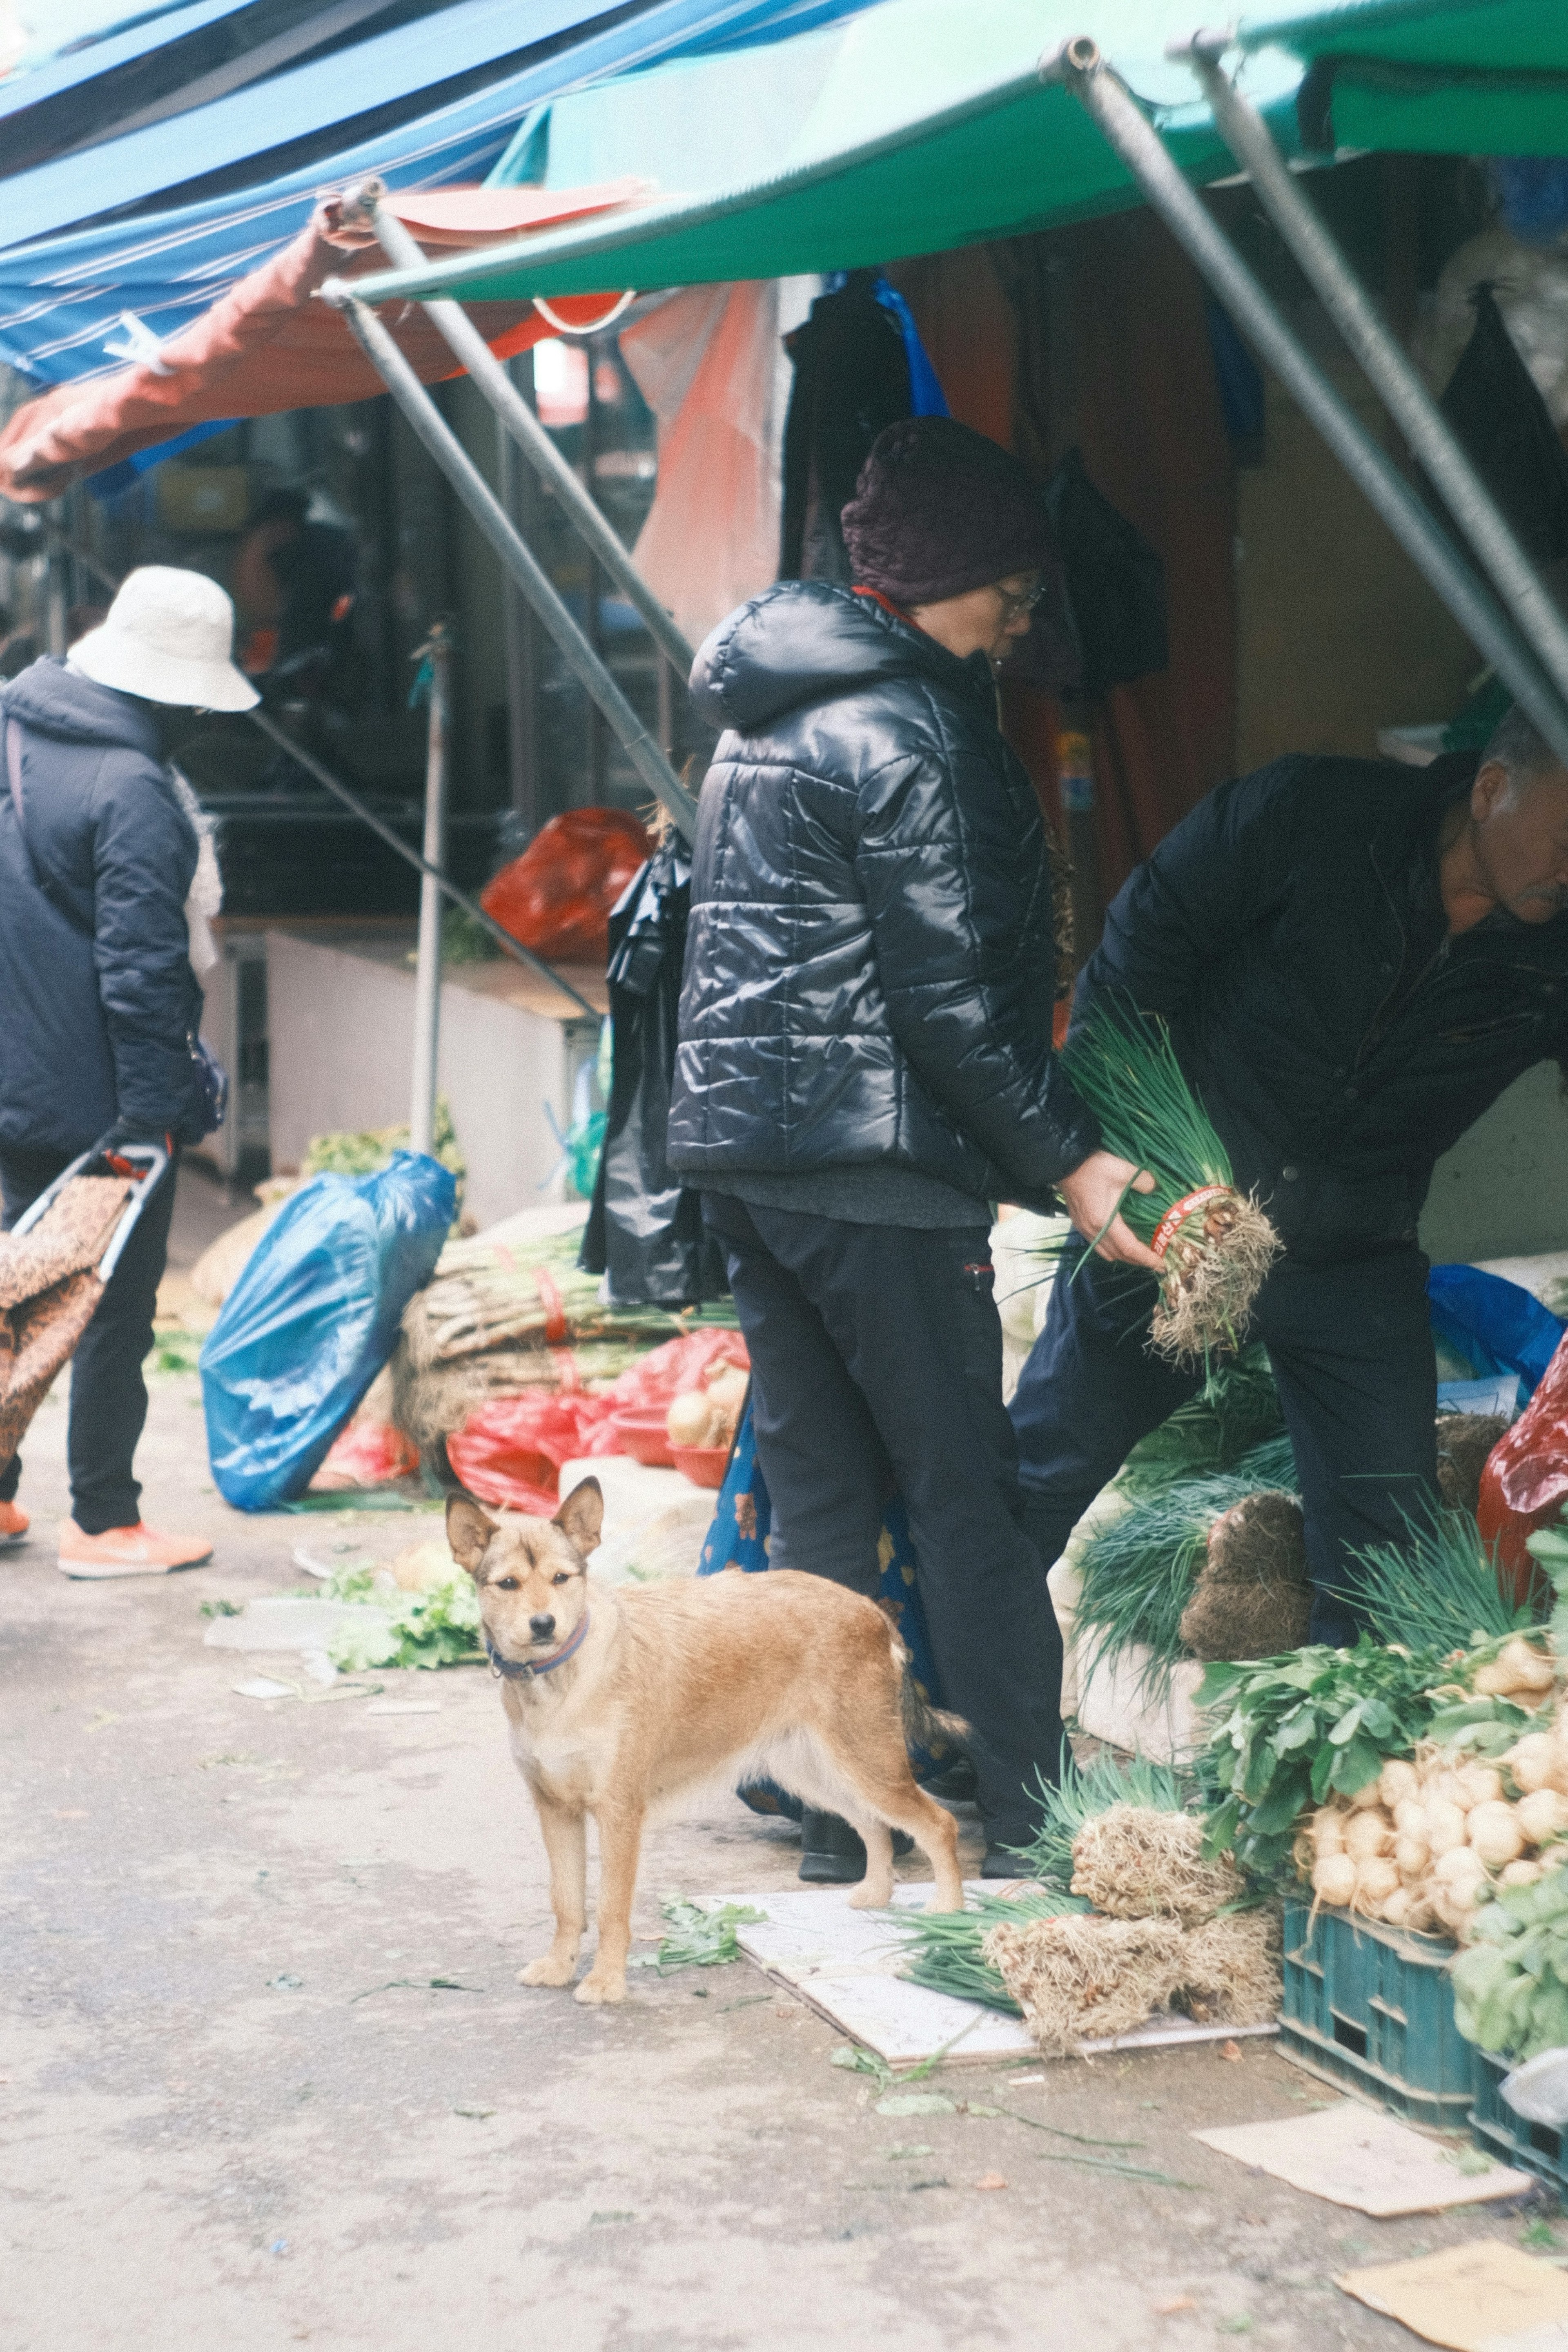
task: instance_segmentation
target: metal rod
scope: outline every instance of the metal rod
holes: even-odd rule
[[[542,977],[572,1002],[579,1010],[596,1021],[602,1017],[598,1008],[568,982],[486,912],[477,901],[407,844],[349,786],[296,740],[260,706],[245,715],[290,757],[342,802],[402,858],[436,883],[444,895],[479,924],[508,955]]]
[[[426,869],[422,877],[415,985],[415,1005],[410,1129],[411,1150],[428,1155],[434,1151],[437,1084],[442,958],[442,910],[440,888],[434,876],[444,865],[446,787],[449,743],[451,638],[444,622],[435,621],[423,653],[430,666],[425,801],[423,847]]]
[[[1124,85],[1103,63],[1096,44],[1085,35],[1040,60],[1042,79],[1058,79],[1076,96],[1245,335],[1270,365],[1407,554],[1563,760],[1568,762],[1568,709],[1490,591],[1310,358],[1182,174]]]
[[[458,301],[443,298],[422,305],[476,385],[560,503],[596,560],[633,605],[665,656],[684,677],[690,673],[695,651],[643,578],[610,522],[563,457]],[[422,268],[425,256],[404,224],[381,205],[382,184],[372,180],[349,191],[343,201],[345,214],[356,210],[369,220],[393,266]]]
[[[538,678],[536,622],[531,609],[508,573],[502,572],[508,788],[512,810],[530,837],[540,822],[540,787],[537,698]],[[499,416],[494,418],[499,497],[508,515],[526,540],[531,536],[531,482],[518,448]]]
[[[1184,53],[1204,88],[1218,129],[1357,362],[1469,543],[1562,697],[1568,701],[1568,627],[1531,562],[1405,352],[1372,305],[1322,222],[1291,174],[1260,114],[1233,87],[1212,51],[1226,37],[1198,35]]]
[[[329,278],[319,290],[322,298],[341,312],[416,434],[453,485],[512,577],[517,582],[570,667],[603,714],[637,776],[661,802],[688,840],[695,835],[696,807],[605,666],[596,657],[584,635],[465,449],[443,420],[418,377],[381,321],[344,280]]]

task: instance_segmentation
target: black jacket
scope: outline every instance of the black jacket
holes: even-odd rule
[[[198,842],[161,754],[153,721],[135,699],[100,686],[50,656],[28,667],[0,693],[0,1144],[78,1153],[124,1116],[153,1139],[197,1140],[207,1125],[189,1044],[200,1023],[202,997],[189,961],[184,907],[197,864]],[[20,721],[26,845],[17,832],[3,740],[5,720]]]
[[[1437,886],[1437,833],[1443,813],[1469,791],[1478,762],[1474,752],[1449,756],[1427,768],[1329,757],[1291,756],[1213,793],[1170,833],[1113,902],[1103,942],[1081,978],[1074,1021],[1096,994],[1116,989],[1169,1019],[1179,1061],[1203,1097],[1244,1188],[1256,1188],[1292,1256],[1322,1263],[1412,1241],[1435,1161],[1523,1070],[1568,1046],[1568,916],[1531,927],[1499,910],[1466,934],[1449,940]]]
[[[1045,1205],[1050,1185],[1097,1147],[1097,1129],[1053,1060],[1051,1038],[1056,969],[1045,831],[1030,780],[997,730],[992,678],[981,656],[962,661],[870,599],[815,582],[781,583],[729,616],[698,652],[691,685],[699,713],[726,730],[701,793],[669,1143],[670,1163],[692,1179],[886,1164],[915,1170],[972,1194]]]

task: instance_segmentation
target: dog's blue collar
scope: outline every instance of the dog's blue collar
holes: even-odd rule
[[[506,1658],[495,1649],[486,1629],[483,1633],[484,1646],[488,1657],[492,1673],[498,1678],[529,1680],[548,1673],[571,1656],[586,1638],[591,1623],[591,1614],[585,1611],[582,1620],[569,1640],[554,1653],[537,1661],[515,1661]]]

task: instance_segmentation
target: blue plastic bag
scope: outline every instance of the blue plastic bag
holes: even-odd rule
[[[211,1465],[218,1490],[231,1506],[252,1512],[274,1508],[302,1492],[392,1351],[405,1307],[432,1276],[455,1212],[456,1183],[454,1174],[431,1157],[399,1151],[385,1170],[366,1177],[317,1176],[294,1195],[258,1244],[202,1349],[199,1360]]]
[[[1534,1391],[1564,1334],[1564,1323],[1521,1286],[1467,1264],[1433,1265],[1427,1281],[1433,1329],[1469,1363],[1478,1378],[1511,1372],[1520,1378],[1521,1404]]]

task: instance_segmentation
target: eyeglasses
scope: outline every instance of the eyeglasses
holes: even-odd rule
[[[1003,625],[1016,618],[1034,611],[1046,594],[1046,583],[1040,580],[1031,588],[1023,592],[1009,592],[998,583],[993,584],[1001,603]]]

